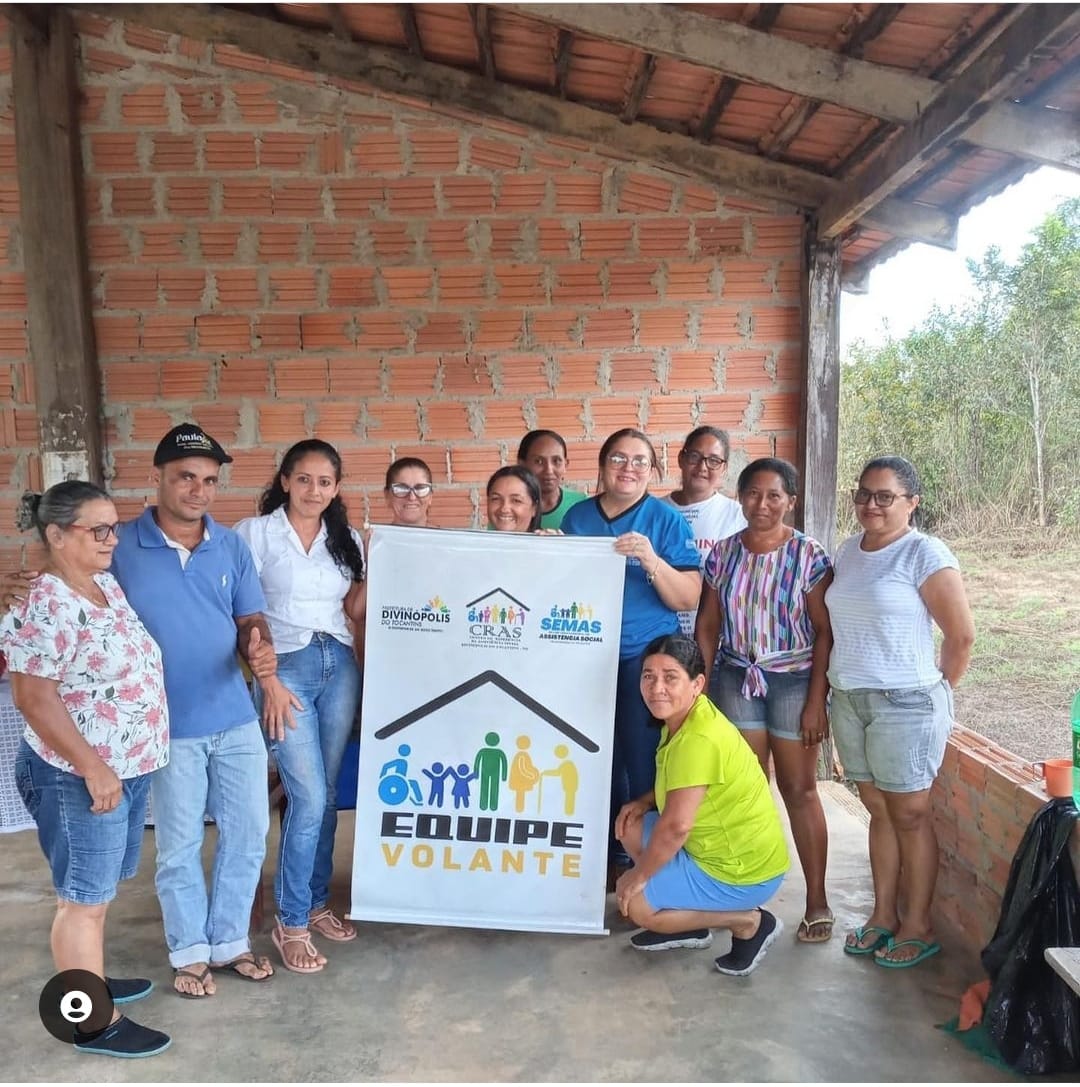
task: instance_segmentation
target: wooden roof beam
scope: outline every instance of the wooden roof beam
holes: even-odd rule
[[[418,58],[423,58],[423,50],[414,8],[411,3],[398,3],[397,8],[408,48],[411,54]]]
[[[728,77],[768,86],[903,125],[918,121],[933,100],[949,84],[779,37],[734,22],[722,21],[668,4],[528,4],[511,2],[500,5],[499,9],[724,73]],[[1019,138],[1026,125],[1054,131],[1053,143],[1067,142],[1067,127],[1076,122],[1044,110],[1003,102],[989,108],[983,125],[974,125],[966,138],[977,145],[1046,163],[1048,159],[1037,140]],[[721,110],[709,109],[698,131],[712,131],[704,122],[711,118],[712,127],[737,88],[724,80],[713,103]],[[1051,163],[1066,168],[1075,168],[1069,157]]]
[[[621,118],[626,124],[635,120],[639,112],[657,63],[657,57],[650,53],[644,53],[641,58],[631,86],[624,100],[620,114]]]
[[[481,70],[486,78],[494,80],[496,73],[495,62],[489,22],[489,7],[484,4],[469,4],[468,8],[474,31]]]
[[[696,137],[706,143],[711,142],[716,125],[739,87],[739,81],[726,75],[720,82],[710,103],[704,113],[695,133]],[[763,32],[768,31],[778,18],[783,4],[761,4],[756,14],[747,24],[751,29]]]
[[[870,16],[857,26],[838,51],[842,55],[861,58],[866,45],[884,32],[900,13],[906,5],[902,3],[878,4]],[[822,103],[809,99],[803,99],[779,129],[760,146],[761,152],[770,157],[778,157],[788,148],[808,121],[814,116]]]
[[[331,30],[336,37],[346,41],[353,41],[353,36],[345,17],[342,5],[337,3],[325,3],[323,6],[326,11]]]
[[[844,232],[914,177],[936,155],[956,139],[969,139],[969,129],[987,112],[993,101],[1003,96],[1022,81],[1027,72],[1051,51],[1069,42],[1080,30],[1080,6],[1032,4],[982,55],[938,94],[919,119],[908,126],[867,167],[840,188],[819,210],[819,227],[822,237],[834,237]]]
[[[687,136],[662,131],[642,122],[624,123],[614,114],[499,81],[495,94],[490,81],[479,75],[415,57],[400,49],[343,41],[321,31],[285,25],[239,11],[207,5],[131,4],[120,7],[80,4],[80,8],[113,20],[117,17],[169,33],[238,49],[306,71],[357,82],[382,92],[425,101],[437,110],[441,107],[509,121],[548,134],[574,139],[612,157],[687,175],[754,196],[797,207],[816,207],[839,192],[841,183],[797,166],[771,162],[755,155],[719,146],[706,146]],[[939,245],[954,245],[956,218],[929,206],[890,200],[875,208],[874,225],[895,235]]]
[[[555,90],[561,100],[567,97],[567,82],[572,56],[572,47],[574,35],[571,31],[559,28],[557,46],[554,60],[555,72]]]

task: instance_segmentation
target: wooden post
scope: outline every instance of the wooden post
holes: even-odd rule
[[[797,513],[798,522],[803,531],[820,541],[832,553],[835,542],[838,451],[840,257],[838,242],[818,240],[814,223],[809,221],[804,233],[803,294],[802,388],[798,446],[800,459],[801,493]]]
[[[840,365],[839,358],[839,320],[841,259],[838,240],[824,241],[817,238],[816,223],[808,218],[804,231],[802,294],[802,382],[798,442],[801,491],[796,511],[796,522],[803,531],[816,539],[832,554],[835,549],[837,502],[838,430]],[[818,768],[819,777],[831,781],[834,767],[833,744],[831,738],[822,744]]]
[[[20,198],[20,223],[24,254],[30,351],[34,373],[45,486],[73,477],[103,482],[99,379],[93,330],[85,231],[74,34],[70,12],[60,6],[10,5],[16,152]]]

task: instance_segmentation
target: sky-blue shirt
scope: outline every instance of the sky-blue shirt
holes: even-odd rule
[[[657,555],[678,570],[699,570],[699,561],[692,531],[684,518],[675,508],[646,493],[640,501],[613,519],[607,518],[600,506],[598,496],[574,504],[564,515],[561,528],[564,534],[571,535],[616,537],[628,532],[638,532],[648,537]],[[620,658],[637,657],[653,638],[679,631],[678,615],[661,600],[655,588],[647,583],[645,570],[638,559],[627,556],[624,588]]]
[[[238,662],[236,618],[265,610],[265,600],[248,546],[236,533],[205,516],[205,527],[210,536],[197,546],[183,569],[177,552],[168,545],[149,508],[136,520],[121,526],[111,568],[134,610],[161,648],[172,738],[196,738],[243,725],[258,717]]]

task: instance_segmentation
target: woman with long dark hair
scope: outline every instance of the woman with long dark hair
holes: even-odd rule
[[[277,652],[279,680],[294,695],[294,726],[268,725],[268,745],[274,757],[287,798],[275,882],[275,896],[279,912],[272,939],[287,970],[311,974],[323,969],[327,959],[313,946],[311,931],[331,941],[354,940],[357,931],[331,910],[328,901],[337,818],[336,783],[358,705],[361,681],[348,620],[359,621],[360,590],[366,572],[361,537],[349,524],[346,506],[339,494],[343,462],[333,446],[316,438],[295,443],[286,453],[279,469],[260,501],[260,516],[243,520],[234,527],[251,548],[267,602],[266,616]]]
[[[486,493],[489,527],[495,531],[534,532],[541,527],[541,490],[540,483],[531,471],[518,463],[497,469],[488,480]]]

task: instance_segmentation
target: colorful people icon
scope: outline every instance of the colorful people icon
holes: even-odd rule
[[[556,767],[542,771],[541,778],[550,776],[558,778],[563,790],[563,812],[568,816],[572,816],[575,810],[576,794],[579,783],[579,775],[576,765],[568,759],[569,751],[567,745],[559,743],[554,749],[554,756],[560,761]],[[538,792],[538,811],[542,802],[541,790],[543,783],[541,779],[540,788]]]
[[[442,762],[436,761],[428,768],[423,769],[422,773],[431,780],[431,785],[427,804],[442,807],[444,802],[444,788],[447,776],[453,772],[449,769],[443,766]]]
[[[497,746],[501,740],[496,732],[488,732],[485,737],[485,747],[478,751],[474,760],[473,769],[479,781],[479,808],[485,811],[493,811],[498,808],[500,783],[507,780],[508,764],[506,754]]]
[[[407,777],[408,771],[407,757],[412,753],[409,744],[401,744],[398,748],[399,758],[387,761],[380,770],[380,778],[378,788],[378,794],[383,803],[390,805],[398,805],[404,803],[407,799],[417,806],[423,805],[423,797],[418,780]]]
[[[466,763],[460,763],[456,769],[451,768],[447,771],[454,779],[454,784],[452,788],[452,793],[455,809],[462,808],[468,808],[470,800],[470,793],[469,782],[477,778],[477,774],[471,770]]]
[[[532,790],[540,780],[540,774],[528,753],[528,749],[531,744],[530,738],[524,734],[517,738],[516,744],[519,750],[514,756],[509,770],[508,785],[515,795],[515,811],[519,813],[525,811],[525,794]]]

